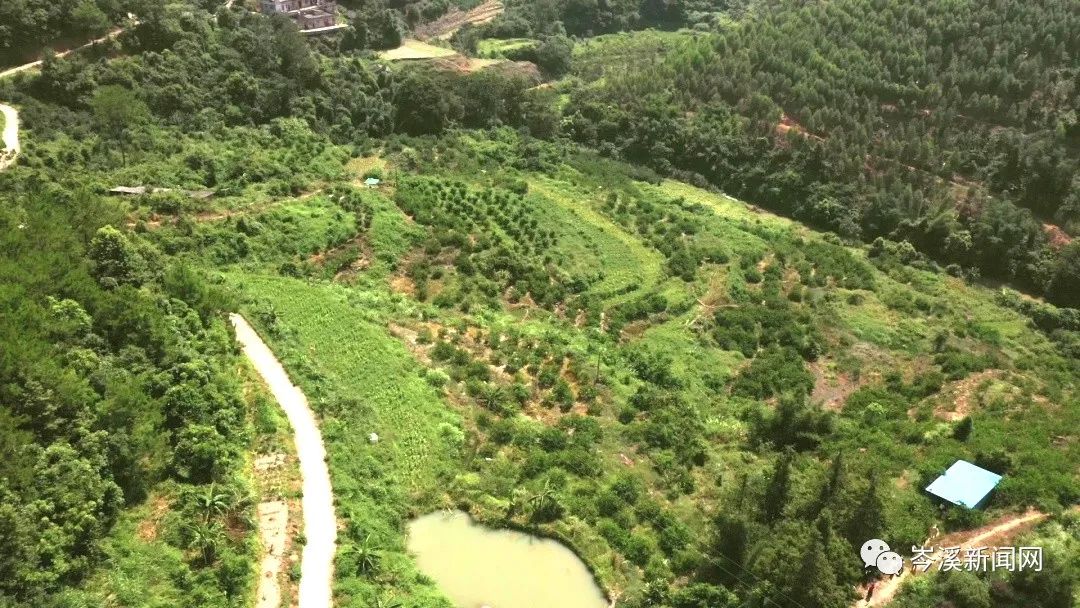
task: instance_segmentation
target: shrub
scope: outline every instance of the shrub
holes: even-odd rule
[[[573,404],[575,400],[574,392],[568,382],[563,379],[559,379],[552,391],[552,397],[556,404],[558,404],[563,411],[568,411]]]
[[[971,416],[966,416],[958,422],[953,431],[953,437],[959,441],[967,441],[973,430],[973,422]]]
[[[741,371],[735,378],[732,384],[732,394],[762,399],[788,392],[798,395],[807,396],[814,388],[814,377],[806,368],[801,357],[793,349],[773,347],[760,354],[752,361],[750,366]]]

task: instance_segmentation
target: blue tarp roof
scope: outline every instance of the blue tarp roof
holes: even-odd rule
[[[368,177],[370,178],[365,179],[364,183],[369,186],[373,186],[381,184],[381,180],[377,178],[372,177]]]
[[[971,508],[977,507],[998,484],[1001,480],[1002,476],[984,469],[964,460],[958,460],[945,473],[927,486],[926,491],[951,503]]]

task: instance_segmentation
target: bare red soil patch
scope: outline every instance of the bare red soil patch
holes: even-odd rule
[[[970,414],[978,403],[976,392],[987,381],[1001,377],[1003,372],[999,370],[986,370],[971,375],[954,383],[943,392],[944,398],[943,402],[934,409],[934,415],[938,418],[952,422],[958,421]]]
[[[832,411],[840,411],[847,398],[859,388],[860,384],[852,379],[846,372],[830,372],[828,361],[824,360],[818,360],[808,365],[815,378],[815,385],[810,397],[812,403],[821,403],[823,408]]]
[[[426,40],[434,38],[446,38],[452,35],[459,29],[467,24],[482,24],[493,20],[505,10],[502,2],[498,0],[489,0],[468,11],[454,9],[432,22],[419,26],[416,30],[416,37],[421,40]]]
[[[1073,239],[1060,227],[1054,224],[1048,223],[1043,223],[1043,229],[1048,238],[1051,248],[1058,250],[1070,244]]]
[[[787,114],[783,113],[779,122],[776,127],[776,134],[783,136],[790,132],[794,132],[799,135],[820,141],[825,140],[821,136],[811,133]]]
[[[168,499],[162,496],[157,496],[152,499],[151,504],[151,514],[137,525],[137,534],[140,539],[147,542],[155,540],[158,536],[158,530],[159,524],[170,508],[170,503]]]

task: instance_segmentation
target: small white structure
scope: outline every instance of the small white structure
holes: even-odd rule
[[[380,439],[377,433],[372,432],[371,434],[370,432],[368,439],[371,444],[375,444],[379,442]]]

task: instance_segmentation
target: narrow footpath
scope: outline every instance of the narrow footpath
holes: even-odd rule
[[[294,440],[300,465],[303,493],[302,497],[303,529],[306,540],[301,559],[301,575],[298,594],[299,608],[329,608],[332,604],[332,583],[337,529],[332,492],[324,445],[315,417],[303,392],[292,383],[284,369],[273,353],[242,316],[233,313],[230,318],[243,351],[284,411],[294,431]]]
[[[77,47],[67,50],[55,53],[55,58],[62,58],[81,50],[117,37],[125,30],[120,27],[116,27],[108,33],[98,38],[89,41]],[[37,60],[1,71],[0,72],[0,78],[4,78],[26,71],[42,66],[43,60]]]
[[[994,546],[994,543],[1005,543],[1048,517],[1047,514],[1033,510],[1025,513],[1008,517],[980,528],[953,534],[937,540],[936,546],[959,546],[965,549],[984,546]],[[851,608],[867,608],[884,606],[892,601],[898,593],[902,585],[910,578],[922,574],[909,566],[899,576],[888,579],[878,585],[871,600],[860,599]],[[942,557],[942,552],[938,550],[931,555],[931,560],[936,564]],[[859,587],[860,595],[865,594],[865,588]],[[936,570],[933,566],[927,571]]]

